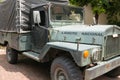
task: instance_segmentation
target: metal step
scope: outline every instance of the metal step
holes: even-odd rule
[[[22,54],[26,56],[39,62],[40,61],[39,54],[34,52],[23,52]]]

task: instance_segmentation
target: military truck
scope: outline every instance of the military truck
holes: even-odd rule
[[[80,8],[72,6],[65,4],[53,2],[44,1],[36,0],[6,0],[0,4],[0,43],[5,46],[6,46],[6,51],[7,61],[11,64],[16,64],[18,60],[18,54],[21,54],[26,56],[39,62],[51,62],[51,71],[50,69],[51,80],[91,80],[103,74],[107,73],[108,76],[114,77],[120,74],[120,29],[118,26],[114,25],[84,25],[84,12],[83,8]]]

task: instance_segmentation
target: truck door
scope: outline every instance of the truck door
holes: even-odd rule
[[[48,23],[48,18],[47,20],[48,17],[47,10],[43,9],[45,8],[39,8],[41,9],[37,9],[32,11],[33,13],[33,18],[32,23],[33,21],[32,27],[33,25],[32,31],[31,35],[32,33],[32,47],[33,51],[39,52],[41,50],[48,40],[48,29],[47,31]]]

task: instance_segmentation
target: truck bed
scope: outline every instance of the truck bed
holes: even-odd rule
[[[31,26],[30,28],[30,17],[29,19],[30,10],[32,6],[32,5],[39,4],[43,1],[41,0],[7,0],[1,3],[0,4],[0,31],[5,32],[12,32],[23,33],[21,32],[30,30]]]

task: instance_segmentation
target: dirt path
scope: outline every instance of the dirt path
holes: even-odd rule
[[[0,80],[50,80],[50,78],[49,73],[50,75],[49,69],[49,65],[47,64],[41,64],[37,62],[32,60],[25,57],[21,59],[20,57],[19,61],[17,65],[12,65],[7,63],[5,53],[5,51],[0,51]],[[99,77],[93,80],[120,80],[120,78],[116,78],[112,79],[114,78],[109,78],[105,76],[100,76],[102,77]]]

